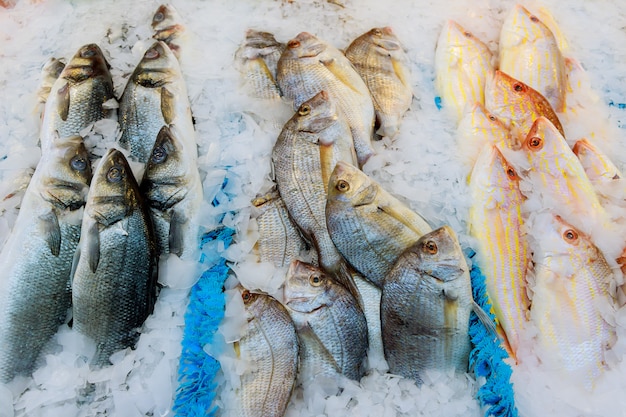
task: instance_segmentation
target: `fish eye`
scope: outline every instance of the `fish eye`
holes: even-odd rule
[[[525,91],[525,86],[521,83],[516,83],[513,85],[513,89],[517,92],[521,92]]]
[[[511,167],[509,165],[506,169],[506,172],[509,178],[514,179],[517,177],[515,170]]]
[[[96,53],[94,49],[90,48],[88,48],[81,51],[80,56],[83,58],[89,58],[95,56]]]
[[[301,116],[305,116],[311,113],[311,109],[310,105],[306,104],[304,104],[299,108],[298,113]]]
[[[431,240],[428,240],[424,245],[424,249],[427,253],[435,255],[438,251],[438,248],[435,242]]]
[[[153,149],[153,150],[151,158],[151,162],[155,163],[156,164],[160,164],[166,161],[167,157],[167,153],[163,146],[158,146]]]
[[[107,175],[107,179],[109,182],[116,183],[121,181],[122,180],[124,171],[122,170],[124,169],[119,166],[116,165],[108,169]]]
[[[539,22],[539,20],[536,16],[532,15],[531,14],[530,19],[531,21],[535,23]]]
[[[528,140],[528,146],[534,150],[540,150],[543,146],[543,140],[539,137],[533,137]]]
[[[242,298],[245,304],[251,300],[252,296],[252,295],[248,290],[244,290],[242,293]]]
[[[154,47],[147,51],[144,56],[147,59],[155,59],[159,57],[160,55],[159,51]]]
[[[497,119],[494,115],[490,114],[488,117],[490,121],[491,121],[495,122]]]
[[[154,15],[153,20],[155,22],[159,22],[163,21],[165,16],[164,15],[162,12],[158,12]]]
[[[464,36],[468,38],[472,38],[473,36],[471,32],[465,31],[463,34]]]
[[[287,45],[288,47],[288,48],[292,49],[300,47],[300,42],[296,40],[290,40]]]
[[[336,189],[341,192],[347,192],[350,188],[350,186],[348,182],[344,180],[339,180],[336,185]]]
[[[578,236],[578,234],[575,230],[571,229],[567,229],[563,234],[563,238],[567,241],[573,242],[577,240]]]
[[[70,161],[70,165],[72,169],[82,172],[83,171],[87,168],[87,161],[82,157],[78,155],[75,155]]]
[[[312,286],[317,287],[321,285],[322,281],[322,279],[320,275],[316,274],[310,276],[309,281]]]
[[[382,31],[380,29],[376,28],[372,30],[372,34],[376,36],[382,36]]]

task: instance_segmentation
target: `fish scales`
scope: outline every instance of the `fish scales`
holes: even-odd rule
[[[294,325],[286,309],[277,301],[271,297],[261,294],[253,294],[241,288],[248,323],[245,333],[237,343],[240,358],[254,365],[248,366],[241,376],[241,385],[236,394],[239,399],[236,404],[238,417],[280,417],[284,415],[288,403],[296,380],[299,350],[297,337]]]
[[[278,99],[282,96],[277,83],[277,69],[278,61],[285,48],[285,44],[278,42],[271,33],[249,29],[246,33],[246,38],[243,45],[238,49],[235,55],[236,61],[240,67],[239,70],[243,77],[245,86],[253,97],[265,99]]]
[[[71,299],[70,290],[70,275],[74,253],[79,241],[81,226],[81,215],[91,177],[88,154],[80,137],[73,137],[62,140],[56,139],[41,159],[23,198],[20,211],[13,229],[0,254],[0,373],[0,382],[7,382],[18,374],[30,375],[42,350],[66,318]]]

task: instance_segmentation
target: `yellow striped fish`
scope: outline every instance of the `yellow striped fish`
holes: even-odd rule
[[[588,139],[584,138],[577,141],[573,147],[573,151],[580,161],[588,178],[593,182],[598,180],[603,181],[611,181],[622,178],[623,176],[619,169],[615,165],[605,153],[595,146]]]
[[[444,26],[438,41],[435,56],[435,70],[436,74],[435,85],[445,107],[451,109],[457,121],[461,119],[467,106],[471,106],[476,102],[484,103],[484,90],[486,78],[493,71],[492,54],[488,47],[471,33],[450,19]]]
[[[501,29],[499,45],[499,69],[513,77],[527,84],[542,94],[550,103],[554,110],[561,113],[565,108],[565,97],[567,86],[566,64],[554,34],[539,18],[520,5],[516,5],[506,18]]]
[[[470,234],[477,239],[477,252],[479,259],[479,265],[485,277],[486,288],[498,321],[506,336],[510,353],[514,358],[519,344],[519,336],[528,321],[529,303],[526,286],[530,254],[524,230],[521,208],[523,197],[519,189],[519,178],[513,168],[509,165],[495,145],[486,144],[478,157],[470,178],[470,188],[472,203],[470,210]]]
[[[614,297],[610,292],[611,284],[614,278],[610,267],[601,252],[586,236],[554,214],[544,213],[535,218],[533,224],[533,234],[539,236],[534,252],[535,268],[535,280],[531,319],[538,331],[536,351],[541,362],[551,369],[560,369],[569,376],[577,376],[585,388],[592,389],[594,382],[606,367],[604,360],[604,351],[614,342],[615,330],[605,319],[615,311]]]

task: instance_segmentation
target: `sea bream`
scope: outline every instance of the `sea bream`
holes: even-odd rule
[[[278,42],[272,33],[248,29],[246,33],[245,41],[235,53],[235,61],[238,66],[243,79],[244,87],[252,97],[265,99],[279,99],[281,95],[276,79],[278,61],[285,48],[285,44]]]
[[[399,40],[390,27],[374,28],[354,40],[345,51],[345,55],[351,62],[368,87],[372,97],[376,116],[377,134],[384,137],[392,138],[398,133],[403,114],[410,108],[413,97],[411,78],[410,62]]]
[[[197,158],[197,152],[195,134],[187,91],[178,61],[166,44],[162,42],[154,42],[146,52],[131,76],[120,99],[119,118],[120,127],[122,132],[119,142],[122,147],[130,151],[130,158],[145,165],[150,158],[155,141],[159,132],[164,125],[176,125],[180,132],[180,140],[185,142],[185,148],[190,150],[190,157]]]
[[[71,136],[79,135],[82,130],[98,120],[109,117],[114,113],[115,104],[112,105],[109,101],[114,98],[113,82],[109,70],[109,65],[102,53],[101,49],[95,44],[89,44],[80,48],[63,70],[52,86],[46,102],[40,135],[41,149],[47,149],[57,133],[61,138]]]
[[[153,230],[147,206],[125,157],[119,150],[110,149],[96,168],[85,208],[79,246],[75,256],[72,284],[73,329],[94,340],[97,350],[91,362],[95,367],[108,366],[110,356],[116,351],[133,346],[139,335],[138,331],[147,317],[151,313],[156,300],[157,256]]]
[[[70,275],[74,253],[79,241],[81,230],[81,218],[91,177],[89,156],[80,136],[52,140],[39,163],[24,196],[16,223],[0,255],[0,382],[9,382],[16,374],[30,375],[43,348],[66,318],[70,304]]]
[[[277,70],[277,82],[282,93],[286,98],[294,100],[294,110],[324,89],[336,103],[339,110],[348,121],[350,126],[359,163],[361,167],[374,153],[372,145],[374,118],[374,108],[368,87],[350,62],[338,49],[306,32],[302,32],[289,42],[278,63]]]

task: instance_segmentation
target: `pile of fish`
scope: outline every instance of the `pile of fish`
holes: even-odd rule
[[[199,253],[199,205],[203,198],[197,159],[195,134],[186,88],[177,58],[166,42],[154,40],[130,77],[119,102],[115,99],[110,67],[100,48],[94,44],[85,45],[64,65],[62,60],[52,59],[44,66],[39,98],[44,105],[40,133],[41,159],[25,192],[14,227],[0,255],[0,382],[7,383],[17,377],[29,376],[40,363],[42,353],[53,350],[50,341],[61,325],[71,319],[72,328],[93,342],[93,349],[83,352],[86,361],[96,368],[110,365],[110,356],[116,352],[134,346],[144,321],[152,313],[159,289],[157,283],[159,257],[176,256],[183,260],[197,261]],[[82,137],[104,119],[119,120],[120,136],[117,144],[85,144]],[[161,5],[154,17],[155,36],[158,40],[174,9]],[[92,153],[105,145],[109,148],[92,170],[92,163],[99,155]],[[88,395],[93,389],[89,387],[75,387]],[[171,33],[167,40],[177,40]]]
[[[560,122],[560,117],[576,117],[586,109],[568,101],[568,95],[575,87],[577,67],[573,60],[563,58],[562,49],[567,44],[547,12],[535,15],[519,4],[510,11],[502,26],[496,66],[488,46],[452,20],[444,27],[437,46],[436,81],[444,105],[459,123],[459,146],[475,148],[468,161],[473,164],[469,182],[473,203],[470,213],[470,234],[475,237],[479,265],[486,278],[486,287],[507,349],[517,361],[528,360],[517,353],[532,350],[547,369],[561,369],[564,375],[576,375],[588,391],[592,389],[598,377],[607,367],[606,352],[615,342],[615,312],[623,303],[621,264],[625,247],[623,223],[625,216],[623,201],[607,201],[606,186],[612,189],[611,195],[619,200],[623,197],[622,175],[604,153],[588,138],[570,137]]]
[[[355,40],[342,54],[337,48],[304,31],[284,45],[276,41],[271,33],[249,30],[236,55],[247,93],[254,97],[270,101],[284,99],[292,102],[296,111],[277,138],[271,156],[276,188],[253,201],[259,237],[255,247],[258,262],[268,262],[279,268],[287,267],[280,302],[256,288],[239,287],[248,322],[234,346],[235,355],[244,364],[237,391],[237,416],[283,416],[294,387],[331,380],[337,384],[344,378],[359,381],[384,352],[389,372],[421,383],[425,371],[467,373],[470,342],[468,332],[470,311],[475,311],[489,327],[492,323],[473,301],[469,269],[455,232],[447,225],[433,231],[429,223],[360,169],[374,153],[373,137],[392,139],[398,133],[403,116],[413,100],[407,55],[390,27],[372,29]]]

